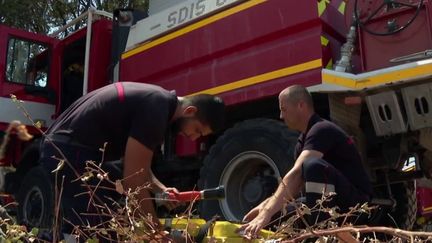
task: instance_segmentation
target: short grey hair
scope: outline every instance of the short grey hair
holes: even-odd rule
[[[293,104],[297,104],[301,101],[305,102],[308,106],[309,107],[313,109],[314,106],[312,97],[306,88],[300,85],[292,85],[282,91],[279,96],[281,100],[282,99]]]

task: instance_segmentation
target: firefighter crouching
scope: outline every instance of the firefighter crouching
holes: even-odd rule
[[[339,127],[333,123],[319,117],[314,111],[312,99],[308,91],[302,86],[297,85],[286,88],[279,94],[280,117],[288,127],[301,132],[295,151],[296,160],[294,166],[285,176],[274,194],[249,212],[244,218],[245,223],[241,228],[244,234],[255,235],[270,222],[272,216],[283,208],[286,202],[297,198],[304,187],[307,207],[311,208],[315,206],[318,199],[322,198],[322,193],[336,193],[328,202],[324,203],[324,207],[330,208],[337,206],[343,211],[347,211],[350,207],[369,201],[372,194],[372,186],[367,174],[361,162],[360,155],[356,148],[352,139]],[[316,218],[321,221],[326,217],[325,213],[313,213],[309,219],[312,225]]]

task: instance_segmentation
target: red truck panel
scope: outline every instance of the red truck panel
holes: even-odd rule
[[[130,51],[131,54],[123,55],[120,70],[120,79],[124,80],[157,84],[166,88],[176,90],[179,95],[187,95],[203,91],[207,93],[221,94],[225,101],[230,104],[253,100],[277,94],[282,89],[291,84],[300,83],[308,86],[321,83],[320,71],[322,58],[329,60],[329,57],[323,57],[323,49],[321,45],[321,36],[325,29],[331,29],[335,21],[325,21],[318,16],[317,1],[297,1],[274,0],[263,2],[186,33],[181,33],[181,28],[177,37],[156,45],[150,42],[143,45],[155,45],[140,51]],[[329,35],[340,35],[336,30]],[[335,11],[330,5],[326,11]],[[342,14],[336,18],[344,19]],[[331,51],[326,54],[331,56]]]
[[[89,83],[88,90],[89,92],[93,90],[97,89],[111,82],[110,71],[111,56],[112,22],[109,20],[103,19],[94,23],[92,30],[93,32],[92,37],[92,41],[89,66],[90,66],[89,75]]]
[[[410,26],[404,30],[394,35],[388,36],[376,36],[368,33],[361,29],[359,31],[359,40],[360,54],[362,61],[361,68],[357,68],[357,72],[364,72],[397,65],[390,62],[391,59],[411,54],[429,49],[432,49],[432,27],[431,23],[432,17],[432,2],[425,0],[424,5],[421,9],[418,16]],[[403,25],[409,21],[414,15],[416,9],[410,9],[406,8],[394,10],[388,13],[381,13],[366,25],[369,29],[378,32],[385,32],[388,21],[395,20],[399,26]],[[359,9],[369,9],[373,11],[383,2],[379,1],[369,3],[359,1]],[[417,1],[413,1],[412,4],[416,4]]]

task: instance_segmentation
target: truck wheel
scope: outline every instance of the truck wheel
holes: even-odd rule
[[[417,203],[416,192],[414,184],[414,181],[411,181],[403,183],[392,185],[392,192],[394,196],[397,203],[396,208],[390,213],[398,225],[394,225],[394,222],[390,221],[393,225],[395,228],[395,226],[402,229],[411,230],[413,226],[416,221],[417,215]]]
[[[295,145],[297,141],[298,134],[289,130],[283,123],[274,120],[266,119],[254,119],[239,123],[234,127],[228,130],[220,137],[212,147],[204,162],[200,175],[200,179],[197,186],[202,189],[211,188],[221,185],[225,186],[226,196],[225,200],[215,201],[202,201],[199,206],[201,217],[209,219],[216,215],[218,215],[228,220],[239,221],[247,212],[269,196],[274,193],[280,179],[293,165],[294,161],[293,154]]]
[[[50,228],[52,224],[54,209],[54,200],[53,187],[50,180],[50,176],[42,167],[38,166],[33,168],[25,175],[24,180],[16,196],[16,199],[18,203],[17,219],[19,224],[23,224],[29,227]]]
[[[407,230],[411,230],[417,218],[417,202],[415,186],[413,181],[410,181],[391,185],[392,194],[396,202],[396,207],[392,208],[381,207],[374,218],[372,224],[377,224],[381,226],[386,226],[399,228]]]

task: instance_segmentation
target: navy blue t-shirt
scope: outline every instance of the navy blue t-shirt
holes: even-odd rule
[[[133,137],[148,148],[152,150],[162,143],[167,129],[177,107],[178,100],[176,95],[158,86],[148,84],[128,82],[121,82],[108,85],[87,94],[76,101],[64,112],[48,130],[48,134],[62,134],[71,137],[75,142],[97,150],[107,143],[105,154],[106,160],[115,160],[123,156],[128,137]]]
[[[337,169],[359,190],[369,195],[372,195],[372,186],[368,176],[362,164],[360,155],[355,146],[353,139],[346,134],[342,129],[335,124],[320,117],[316,114],[314,114],[309,121],[306,133],[300,134],[295,150],[295,158],[296,160],[303,150],[314,150],[323,153],[323,159],[334,166]]]

